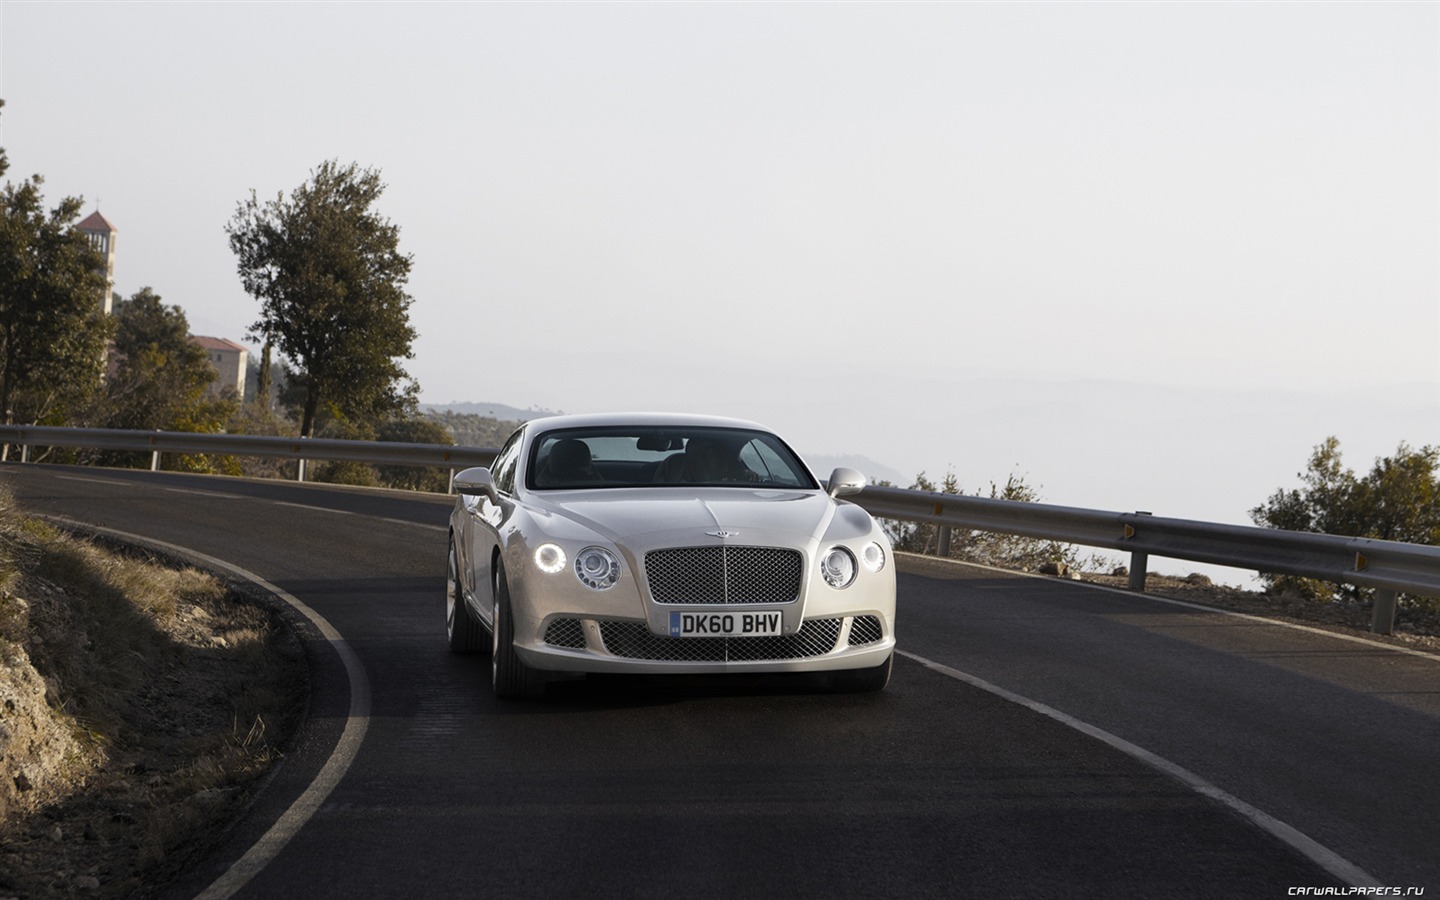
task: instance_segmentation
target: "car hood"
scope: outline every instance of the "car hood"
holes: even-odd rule
[[[834,516],[836,505],[827,495],[817,492],[731,488],[704,489],[640,488],[564,492],[531,497],[536,509],[582,526],[616,545],[639,551],[665,546],[703,546],[718,542],[801,547],[820,541]]]

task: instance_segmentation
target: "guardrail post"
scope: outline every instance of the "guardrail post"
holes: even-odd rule
[[[23,463],[29,463],[29,445],[27,444],[21,446],[21,457],[20,461]]]
[[[1397,591],[1386,589],[1378,589],[1375,594],[1372,611],[1371,633],[1386,635],[1392,635],[1397,602]]]
[[[306,459],[298,459],[298,472],[297,481],[302,483],[305,481],[306,469]]]
[[[950,526],[940,526],[938,534],[937,549],[937,556],[944,558],[948,558],[950,554],[951,541],[952,537],[952,530]]]
[[[1145,589],[1148,563],[1148,553],[1136,551],[1131,553],[1131,560],[1129,568],[1128,589],[1135,592],[1143,593]],[[1152,514],[1147,511],[1137,511],[1137,515],[1148,516]]]
[[[160,452],[158,449],[152,451],[152,454],[150,467],[150,471],[154,472],[159,470]]]

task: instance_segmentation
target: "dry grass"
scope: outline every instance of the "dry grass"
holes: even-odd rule
[[[234,815],[259,777],[279,757],[302,709],[308,674],[299,642],[273,611],[244,600],[203,572],[101,547],[17,516],[8,497],[0,494],[0,811],[0,897],[132,896],[162,883],[208,845],[210,835]]]

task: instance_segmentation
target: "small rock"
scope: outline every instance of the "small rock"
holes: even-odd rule
[[[1070,570],[1067,564],[1060,562],[1048,562],[1039,566],[1038,571],[1041,574],[1066,577],[1070,574]]]
[[[63,841],[64,837],[64,833],[60,826],[57,825],[48,832],[48,837],[54,842],[58,843]]]
[[[1121,565],[1114,568],[1110,574],[1117,577],[1128,577],[1129,573],[1128,567]]]
[[[1192,573],[1183,580],[1188,584],[1201,587],[1209,587],[1213,585],[1212,580],[1207,576],[1201,573]]]
[[[100,886],[99,879],[93,876],[83,875],[85,876],[77,876],[73,881],[75,888],[79,890],[90,891],[98,890]]]

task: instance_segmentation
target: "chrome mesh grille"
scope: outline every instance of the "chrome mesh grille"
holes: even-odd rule
[[[883,630],[879,617],[871,615],[854,617],[847,645],[856,646],[879,642],[883,636]]]
[[[803,555],[797,550],[759,547],[716,546],[656,550],[645,555],[645,568],[652,599],[660,604],[753,604],[793,602],[799,597],[803,567]]]
[[[547,627],[544,637],[545,643],[555,646],[573,649],[583,649],[587,646],[581,621],[577,619],[557,619],[551,621]]]
[[[607,651],[618,657],[669,662],[713,662],[799,659],[822,655],[833,650],[838,639],[843,619],[807,619],[797,634],[738,638],[675,638],[652,634],[645,622],[600,621],[600,630]]]

